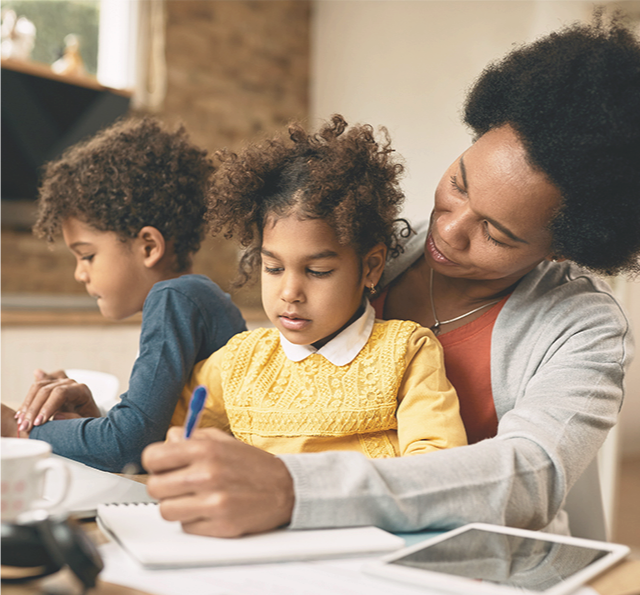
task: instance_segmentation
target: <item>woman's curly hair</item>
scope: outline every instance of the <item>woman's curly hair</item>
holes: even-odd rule
[[[46,165],[39,193],[37,221],[33,232],[51,243],[66,218],[75,217],[101,231],[115,232],[124,240],[135,238],[143,226],[153,226],[161,232],[166,240],[173,243],[176,271],[181,272],[189,268],[192,254],[198,250],[204,235],[206,206],[206,191],[215,167],[205,151],[191,144],[183,127],[174,132],[167,131],[156,119],[146,117],[139,119],[123,119],[92,137],[70,148],[58,159]]]
[[[259,262],[263,228],[269,216],[285,216],[293,212],[303,218],[326,220],[335,232],[339,243],[352,246],[360,257],[378,243],[385,243],[391,256],[397,256],[402,250],[399,239],[411,233],[407,221],[398,218],[405,198],[398,184],[403,167],[394,156],[387,131],[382,129],[384,140],[381,144],[376,141],[372,127],[368,125],[351,126],[347,131],[347,123],[341,115],[335,115],[314,135],[308,135],[300,124],[291,124],[288,129],[289,137],[279,136],[261,143],[251,144],[238,154],[223,151],[216,153],[222,163],[212,179],[208,217],[214,236],[224,230],[226,238],[237,237],[246,250],[240,260],[240,276],[235,285],[240,286],[250,278]]]
[[[510,123],[523,142],[533,167],[542,171],[561,190],[561,205],[551,222],[554,252],[592,270],[606,274],[639,272],[640,238],[640,42],[617,16],[606,22],[601,12],[596,12],[592,23],[573,25],[513,51],[498,63],[491,64],[481,75],[467,97],[464,119],[478,137],[493,128]]]

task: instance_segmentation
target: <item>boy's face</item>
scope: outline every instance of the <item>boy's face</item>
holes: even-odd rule
[[[147,295],[153,284],[148,275],[148,270],[144,265],[144,252],[138,248],[136,239],[124,242],[113,232],[100,231],[74,217],[69,217],[62,223],[63,240],[76,258],[75,280],[84,284],[88,293],[96,299],[102,315],[112,320],[121,320],[141,311]]]
[[[361,304],[365,282],[361,260],[350,246],[340,245],[333,230],[325,221],[317,219],[302,220],[293,215],[276,220],[268,219],[263,234],[262,259],[262,301],[266,314],[277,329],[292,343],[303,345],[313,344],[317,349],[327,342],[351,320]]]

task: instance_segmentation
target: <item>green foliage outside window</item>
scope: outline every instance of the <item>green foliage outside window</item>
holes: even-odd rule
[[[97,71],[99,20],[100,0],[2,0],[2,10],[13,9],[19,17],[23,16],[30,20],[36,27],[35,46],[31,55],[32,60],[45,63],[51,64],[61,57],[65,46],[64,38],[69,34],[75,34],[80,40],[80,51],[87,73],[95,75]]]

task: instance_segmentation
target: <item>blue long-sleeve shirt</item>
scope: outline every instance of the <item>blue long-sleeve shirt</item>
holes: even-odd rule
[[[225,344],[236,333],[247,330],[241,314],[228,295],[207,277],[200,275],[186,275],[155,284],[147,296],[143,308],[139,355],[134,364],[127,391],[105,417],[50,421],[32,429],[29,437],[50,442],[53,452],[106,471],[120,472],[127,463],[139,465],[142,451],[150,443],[164,439],[179,396],[196,362],[203,360]]]

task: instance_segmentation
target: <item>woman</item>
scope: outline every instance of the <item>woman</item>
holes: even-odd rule
[[[151,474],[148,492],[162,500],[161,510],[166,519],[180,520],[188,532],[224,536],[259,531],[288,523],[294,528],[373,524],[396,531],[451,527],[471,520],[566,532],[566,516],[561,509],[566,494],[594,456],[615,421],[622,401],[624,369],[631,357],[632,343],[627,319],[605,285],[578,265],[600,272],[637,272],[640,249],[640,43],[620,23],[605,25],[597,20],[593,26],[574,26],[516,50],[484,72],[468,97],[464,118],[478,140],[451,165],[437,188],[430,224],[408,242],[404,255],[386,271],[386,293],[376,305],[385,318],[410,318],[439,331],[450,377],[458,392],[471,445],[416,457],[367,461],[359,454],[334,452],[273,457],[215,431],[203,430],[185,443],[175,428],[167,443],[148,446],[142,461]]]
[[[333,452],[275,457],[214,430],[201,430],[185,443],[175,427],[166,443],[148,446],[142,462],[150,472],[149,493],[160,500],[163,517],[181,521],[187,532],[223,536],[255,532],[286,524],[300,528],[374,524],[395,531],[446,528],[474,520],[537,529],[567,530],[562,504],[568,491],[592,459],[615,421],[622,401],[624,370],[631,357],[632,343],[627,319],[605,285],[580,266],[601,272],[639,271],[640,243],[640,43],[622,25],[596,23],[592,26],[574,26],[517,50],[484,72],[467,99],[465,118],[478,140],[450,165],[436,191],[435,207],[429,225],[409,240],[404,255],[387,270],[377,307],[384,317],[410,318],[437,331],[444,347],[448,373],[458,392],[471,445],[409,458],[369,460],[356,453]]]

